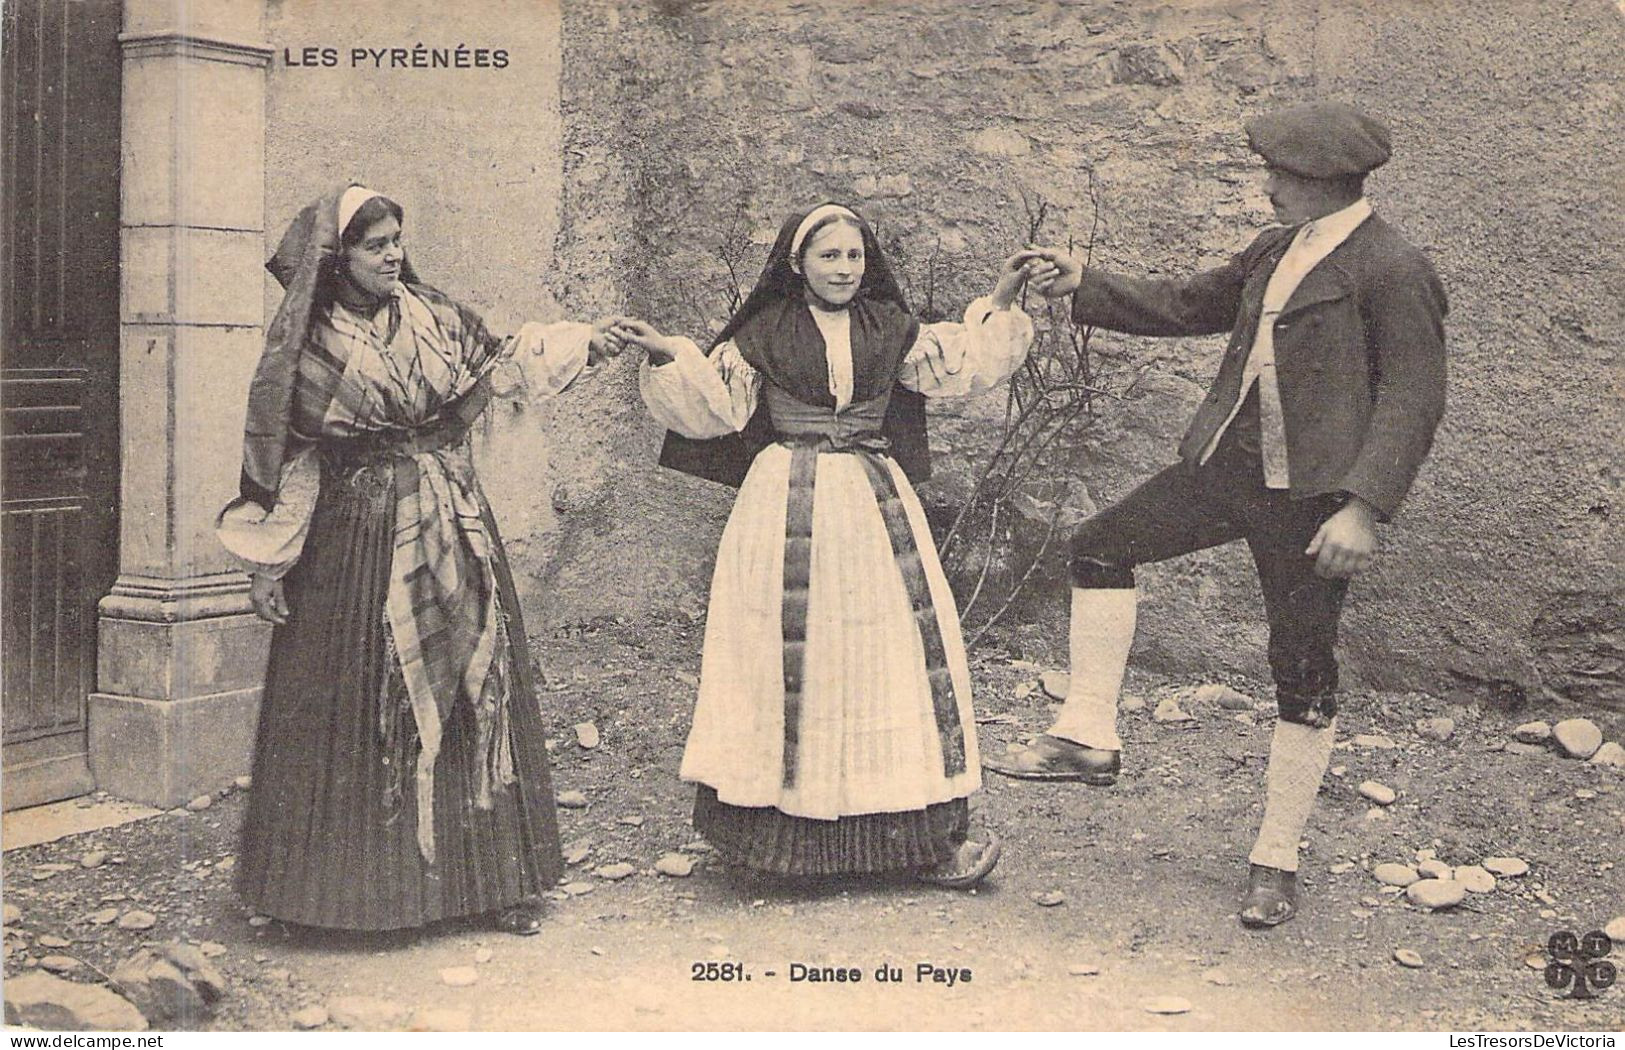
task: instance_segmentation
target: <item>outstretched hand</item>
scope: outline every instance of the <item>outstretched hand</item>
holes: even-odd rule
[[[632,318],[621,318],[615,330],[618,337],[623,343],[641,348],[647,353],[651,364],[657,366],[664,365],[674,359],[679,340],[675,337],[666,336],[648,322]]]
[[[1047,298],[1056,298],[1069,295],[1080,286],[1084,267],[1081,261],[1059,249],[1035,246],[1017,255],[1029,257],[1029,283],[1034,290]]]
[[[620,355],[625,350],[625,340],[619,333],[619,328],[631,319],[619,315],[599,319],[594,325],[589,345],[589,366],[595,366]]]
[[[991,297],[995,308],[1001,310],[1009,309],[1025,284],[1029,281],[1036,255],[1031,249],[1017,252],[1006,259],[1000,269],[997,283]]]

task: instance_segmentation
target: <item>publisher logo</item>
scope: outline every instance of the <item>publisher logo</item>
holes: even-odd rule
[[[1544,970],[1545,982],[1553,989],[1566,990],[1566,997],[1573,999],[1591,999],[1614,984],[1617,977],[1616,966],[1606,959],[1613,947],[1611,939],[1602,931],[1594,930],[1579,938],[1571,931],[1557,931],[1550,936],[1547,946],[1548,963]]]

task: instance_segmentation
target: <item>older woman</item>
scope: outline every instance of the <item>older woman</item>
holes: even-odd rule
[[[1032,338],[1031,322],[1011,304],[1024,279],[1023,256],[1008,261],[991,295],[973,302],[961,324],[922,324],[913,317],[868,224],[847,206],[828,204],[789,217],[758,284],[706,355],[687,339],[665,336],[641,321],[616,330],[649,352],[641,389],[654,418],[672,429],[662,463],[741,487],[717,557],[710,598],[699,697],[680,775],[698,785],[694,824],[725,855],[749,867],[785,875],[834,875],[905,872],[946,888],[969,888],[985,878],[1000,856],[997,836],[970,834],[968,799],[980,786],[970,682],[955,605],[911,481],[929,470],[923,397],[983,392],[1007,378],[1024,360]]]
[[[491,397],[494,370],[515,365],[535,397],[558,393],[612,348],[605,324],[524,325],[512,340],[494,338],[473,311],[418,281],[401,247],[402,208],[366,188],[348,184],[301,210],[268,266],[286,290],[250,390],[240,499],[223,511],[218,535],[252,574],[252,604],[273,630],[237,879],[240,894],[259,912],[302,925],[372,930],[411,927],[455,917],[488,913],[500,928],[526,934],[539,929],[540,895],[562,872],[554,802],[520,611],[495,521],[473,470],[468,430]]]

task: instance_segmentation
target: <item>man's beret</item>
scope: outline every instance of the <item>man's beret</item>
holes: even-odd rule
[[[1347,103],[1324,101],[1299,105],[1254,117],[1245,124],[1250,147],[1272,166],[1308,178],[1327,179],[1364,174],[1384,164],[1390,157],[1390,138],[1386,126]]]

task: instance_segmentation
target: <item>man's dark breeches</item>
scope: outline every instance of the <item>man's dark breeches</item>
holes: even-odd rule
[[[1079,527],[1070,540],[1073,585],[1085,588],[1124,588],[1134,586],[1134,567],[1244,538],[1248,544],[1259,575],[1269,626],[1269,658],[1282,720],[1323,727],[1335,715],[1338,672],[1334,649],[1347,580],[1322,579],[1314,573],[1314,560],[1303,553],[1322,523],[1343,504],[1337,495],[1295,500],[1285,491],[1265,488],[1257,445],[1257,416],[1243,409],[1211,458],[1194,472],[1182,464],[1167,468]]]

